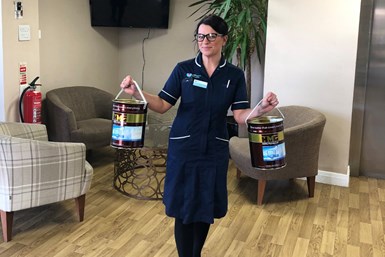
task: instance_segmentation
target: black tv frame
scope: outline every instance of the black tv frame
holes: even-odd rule
[[[141,28],[156,28],[167,29],[169,25],[170,0],[89,0],[91,21],[91,26],[96,27],[118,27]]]

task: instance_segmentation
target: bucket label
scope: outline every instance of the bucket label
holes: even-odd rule
[[[252,166],[256,168],[265,170],[283,168],[286,164],[285,159],[286,155],[284,139],[283,119],[273,116],[262,117],[253,119],[248,121],[249,142],[251,161]]]
[[[271,134],[263,134],[249,133],[249,138],[250,142],[256,143],[269,144],[276,144],[284,140],[284,135],[283,131],[279,131],[279,132]]]
[[[146,116],[143,114],[132,114],[120,113],[114,112],[113,114],[113,118],[115,122],[124,123],[141,123],[145,122]]]
[[[112,138],[113,140],[130,141],[141,141],[142,139],[142,131],[143,127],[141,126],[124,126],[124,127],[114,124],[113,123],[112,130]]]
[[[280,160],[284,158],[285,158],[286,154],[285,149],[285,144],[283,143],[279,143],[281,144],[273,145],[263,145],[262,148],[263,156],[263,160],[267,162]]]

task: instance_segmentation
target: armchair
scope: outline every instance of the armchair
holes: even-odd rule
[[[46,93],[46,106],[47,118],[46,122],[50,141],[65,142],[81,142],[85,144],[87,150],[89,150],[109,145],[111,140],[112,112],[112,105],[113,95],[98,88],[81,86],[73,86],[54,89]]]
[[[2,232],[4,241],[10,241],[12,237],[13,216],[15,211],[26,209],[71,199],[75,199],[78,217],[81,222],[84,218],[85,196],[90,187],[93,175],[93,168],[85,159],[85,145],[82,143],[69,143],[49,142],[45,125],[39,124],[28,124],[22,123],[0,122],[0,210],[2,225]]]
[[[290,179],[303,177],[307,177],[307,182],[309,197],[314,197],[315,178],[318,173],[318,163],[320,143],[326,120],[325,116],[321,113],[311,108],[300,106],[286,106],[278,108],[284,114],[284,136],[286,152],[286,166],[280,169],[266,170],[257,169],[252,167],[249,146],[249,138],[232,137],[229,144],[230,150],[230,155],[237,169],[237,177],[239,178],[242,173],[258,181],[257,204],[262,204],[267,180]],[[275,109],[267,115],[281,116]]]

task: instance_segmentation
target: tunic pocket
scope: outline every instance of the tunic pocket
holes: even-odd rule
[[[186,104],[191,103],[194,101],[193,91],[192,90],[193,86],[192,85],[193,81],[192,78],[187,78],[182,81],[182,85],[181,102],[182,102]]]
[[[190,141],[191,135],[176,136],[172,136],[170,135],[169,139],[169,143],[168,148],[169,154],[175,154],[179,156],[188,150],[189,148]]]
[[[194,85],[194,79],[190,78],[182,80],[182,87],[181,102],[185,104],[199,103],[196,101],[199,101],[203,98],[207,91],[207,90],[208,89],[197,86]]]

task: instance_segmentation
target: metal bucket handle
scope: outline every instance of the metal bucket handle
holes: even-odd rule
[[[145,98],[143,94],[141,89],[140,88],[138,84],[134,79],[133,81],[137,89],[140,94],[143,101],[145,105],[145,109],[148,103]],[[117,99],[124,90],[124,89],[123,87],[117,95],[116,95],[115,99]]]
[[[257,104],[247,116],[245,120],[245,124],[247,124],[247,122],[252,113],[254,112],[257,107],[261,104],[263,99],[261,99]],[[283,114],[279,109],[280,108],[276,107],[277,110],[283,119],[285,118]]]

